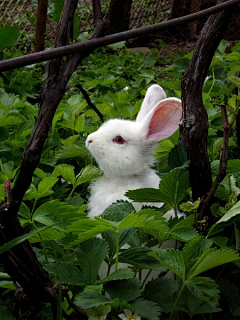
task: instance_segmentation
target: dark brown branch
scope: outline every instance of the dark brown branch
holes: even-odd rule
[[[34,45],[34,51],[36,52],[43,51],[45,46],[45,40],[46,28],[47,14],[48,0],[38,0],[37,18],[36,25],[36,29]]]
[[[203,201],[201,207],[200,216],[199,216],[201,220],[204,217],[206,210],[210,205],[212,201],[212,199],[217,188],[222,181],[226,175],[227,170],[228,152],[228,146],[229,136],[233,123],[229,124],[226,111],[226,107],[225,106],[221,106],[221,110],[223,122],[224,135],[223,136],[223,144],[220,149],[220,161],[218,173],[217,172],[216,178],[207,196]]]
[[[207,150],[208,120],[207,113],[203,105],[202,96],[202,87],[209,67],[214,54],[228,25],[233,9],[223,11],[214,15],[209,18],[204,27],[199,38],[192,58],[188,68],[182,80],[183,121],[183,124],[181,128],[181,136],[186,149],[189,162],[190,183],[192,190],[192,195],[194,201],[205,196],[210,191],[212,184],[211,170]]]
[[[52,124],[52,120],[56,109],[63,96],[67,82],[71,75],[71,73],[63,75],[61,74],[67,70],[60,58],[50,61],[46,66],[46,78],[41,95],[40,111],[26,148],[23,155],[22,164],[14,186],[11,193],[11,200],[10,205],[3,204],[0,208],[0,245],[15,238],[23,233],[21,226],[17,217],[17,213],[23,197],[32,180],[33,173],[39,163],[42,149]],[[50,279],[48,274],[42,267],[38,261],[29,241],[24,242],[1,255],[1,261],[6,272],[11,276],[13,280],[19,283],[31,301],[34,306],[45,302],[50,302],[53,310],[53,320],[56,317],[58,288]],[[65,1],[55,44],[55,46],[67,44],[71,35],[73,16],[78,0]],[[74,70],[74,66],[70,57],[66,64],[71,64],[70,70]],[[77,62],[84,56],[79,53],[78,60],[74,59],[75,67]]]
[[[94,31],[92,37],[91,37],[92,39],[96,37],[97,34],[99,36],[101,33],[102,35],[103,25],[103,16],[102,16],[100,0],[92,0],[93,11],[94,27]]]
[[[103,115],[101,113],[97,108],[91,101],[89,96],[85,89],[83,88],[81,84],[78,84],[73,86],[76,87],[80,90],[84,97],[90,108],[94,110],[97,114],[102,122],[104,121]]]
[[[28,65],[45,61],[56,58],[73,54],[77,52],[82,52],[86,50],[93,50],[96,48],[104,46],[118,42],[128,40],[133,38],[140,37],[158,32],[163,31],[174,26],[180,25],[186,23],[192,22],[215,13],[226,9],[235,6],[240,3],[240,0],[230,0],[225,3],[203,10],[197,13],[192,14],[179,18],[173,19],[169,21],[165,21],[158,24],[153,25],[119,33],[96,39],[88,40],[80,43],[68,45],[63,47],[56,48],[46,51],[39,53],[35,53],[2,61],[0,61],[0,72],[1,72]]]

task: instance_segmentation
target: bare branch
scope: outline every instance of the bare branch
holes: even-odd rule
[[[158,24],[153,25],[119,33],[116,34],[89,40],[79,43],[56,48],[39,53],[35,53],[2,61],[0,61],[0,72],[1,72],[28,65],[45,61],[56,58],[73,54],[78,52],[82,52],[88,50],[92,50],[96,48],[104,46],[118,42],[128,40],[133,38],[140,37],[162,31],[175,26],[192,22],[220,11],[228,9],[239,4],[240,4],[240,0],[230,0],[223,3],[215,6],[201,11],[197,13],[192,14],[182,17],[162,22]]]
[[[81,84],[73,85],[76,87],[80,90],[89,106],[96,112],[102,122],[104,121],[103,116],[101,113],[91,101],[89,96],[85,89],[83,88]]]
[[[192,190],[192,195],[194,201],[205,196],[210,191],[212,184],[211,170],[207,150],[208,120],[207,114],[202,101],[202,87],[213,56],[218,46],[227,27],[231,17],[232,10],[226,10],[211,16],[206,23],[197,42],[196,47],[188,68],[182,80],[183,121],[183,124],[181,128],[181,137],[186,149],[189,162],[190,183]]]

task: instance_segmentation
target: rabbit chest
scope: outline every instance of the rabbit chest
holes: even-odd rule
[[[130,200],[124,195],[128,190],[132,190],[142,188],[158,188],[160,179],[159,176],[152,170],[150,169],[140,175],[128,177],[116,177],[114,180],[113,177],[109,178],[104,175],[93,182],[91,186],[91,195],[88,202],[88,208],[89,212],[88,216],[91,218],[98,216],[103,213],[104,210],[114,202],[118,200]],[[144,203],[134,203],[135,210],[140,210],[143,204]],[[159,207],[163,204],[159,203]]]

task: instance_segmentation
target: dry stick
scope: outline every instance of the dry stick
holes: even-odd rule
[[[103,37],[101,37],[75,44],[67,45],[60,47],[48,50],[43,52],[30,54],[23,56],[10,59],[4,61],[0,61],[0,72],[1,72],[24,66],[49,60],[64,56],[70,55],[76,53],[82,52],[86,50],[92,50],[96,48],[104,46],[118,42],[128,40],[133,38],[145,36],[154,33],[162,31],[175,26],[192,22],[204,17],[208,16],[226,9],[240,4],[240,0],[229,0],[224,3],[212,7],[193,14],[163,22],[153,25],[119,33]],[[100,20],[99,19],[97,25],[98,25]]]
[[[76,87],[80,90],[84,97],[86,101],[90,107],[92,109],[96,112],[102,122],[104,121],[102,113],[101,113],[91,101],[91,100],[87,92],[82,86],[81,84],[78,84],[73,86]]]

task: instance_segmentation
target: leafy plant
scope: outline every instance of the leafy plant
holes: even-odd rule
[[[24,197],[18,216],[26,234],[1,247],[1,252],[8,250],[22,241],[29,239],[40,262],[54,281],[68,287],[68,297],[78,307],[84,309],[90,319],[114,319],[128,317],[139,319],[173,319],[177,312],[188,318],[214,319],[221,316],[239,317],[239,213],[240,175],[237,138],[233,129],[229,137],[229,158],[226,177],[219,186],[215,195],[217,200],[211,209],[216,221],[209,227],[205,219],[199,221],[197,210],[202,200],[193,202],[189,185],[188,167],[186,153],[177,132],[170,138],[160,142],[155,151],[156,169],[162,177],[158,189],[128,190],[127,195],[129,200],[146,203],[163,202],[161,209],[144,205],[137,213],[132,203],[127,201],[118,201],[105,210],[101,216],[94,219],[87,218],[86,206],[88,197],[88,183],[102,174],[88,153],[84,144],[87,135],[102,125],[99,116],[88,105],[77,87],[73,86],[65,95],[57,109],[49,136],[44,146],[39,167],[35,170],[31,185]],[[167,68],[160,65],[156,54],[145,56],[126,51],[123,42],[120,46],[112,46],[97,50],[83,62],[71,79],[71,84],[80,83],[90,96],[91,100],[106,119],[117,117],[133,119],[138,112],[147,87],[154,82],[160,83],[169,95],[180,97],[180,79],[190,60],[191,54],[183,55]],[[0,200],[5,200],[4,181],[11,181],[10,189],[14,183],[21,161],[22,153],[26,146],[38,111],[36,98],[43,81],[41,67],[33,66],[1,74],[0,109]],[[218,170],[220,148],[223,142],[223,132],[220,105],[226,103],[229,120],[234,122],[239,104],[239,97],[234,86],[240,89],[238,76],[240,43],[236,45],[226,54],[227,43],[223,41],[214,58],[204,85],[203,98],[209,117],[209,132],[208,149],[214,180]],[[1,318],[12,318],[6,307],[13,301],[15,286],[4,270],[0,268]],[[60,319],[62,311],[74,318],[74,310],[66,299],[60,299],[64,296],[59,293],[58,310]],[[50,307],[46,304],[38,319],[52,319]],[[172,209],[176,216],[166,221],[164,214]],[[57,21],[61,1],[56,1],[54,14]],[[21,319],[28,319],[31,306],[23,314]],[[165,75],[159,80],[159,74]],[[6,51],[4,55],[12,54]]]

